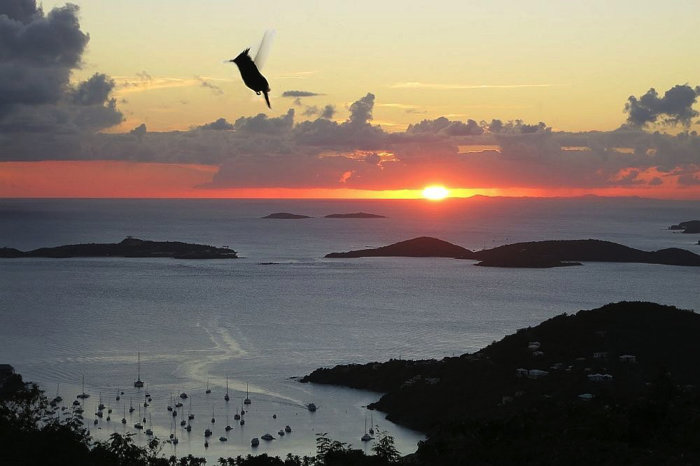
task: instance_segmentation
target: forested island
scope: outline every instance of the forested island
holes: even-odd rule
[[[428,433],[428,440],[420,443],[418,451],[404,460],[409,465],[481,465],[700,464],[700,374],[696,357],[700,352],[700,317],[693,312],[646,302],[621,302],[573,315],[560,315],[533,327],[525,328],[475,353],[438,360],[373,362],[316,370],[301,381],[341,385],[386,393],[371,408],[386,412],[390,420]]]
[[[118,243],[93,243],[66,245],[55,247],[41,248],[25,252],[12,248],[0,248],[0,258],[42,257],[47,258],[98,257],[160,258],[165,257],[180,259],[238,259],[237,252],[226,247],[217,247],[206,245],[167,241],[154,241],[144,240],[128,237]]]
[[[444,257],[477,260],[479,266],[540,268],[578,265],[582,262],[626,262],[691,266],[700,266],[700,256],[684,249],[670,248],[648,252],[607,241],[592,239],[526,242],[516,243],[478,251],[472,251],[457,245],[431,237],[420,237],[377,248],[330,253],[324,257],[329,258],[392,257]]]

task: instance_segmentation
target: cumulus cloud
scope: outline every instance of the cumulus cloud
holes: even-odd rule
[[[199,129],[208,130],[234,130],[234,125],[230,123],[224,118],[220,118],[215,121],[205,124],[198,127]]]
[[[630,96],[625,106],[625,111],[628,115],[627,121],[630,125],[639,127],[652,123],[659,123],[675,125],[680,124],[687,127],[692,123],[692,119],[700,114],[692,108],[700,94],[700,86],[693,88],[687,84],[677,85],[666,91],[661,98],[654,88],[649,89],[645,94],[640,97]]]
[[[0,2],[0,133],[13,136],[4,140],[6,152],[0,153],[0,159],[15,157],[31,159],[46,157],[70,157],[80,145],[82,136],[117,124],[122,121],[122,114],[116,109],[116,101],[108,96],[115,86],[114,81],[104,74],[97,73],[87,80],[74,85],[70,83],[71,71],[81,66],[81,56],[90,37],[79,29],[78,7],[70,4],[51,10],[47,15],[31,0],[12,0]],[[36,140],[36,133],[42,133],[41,141]],[[63,153],[51,155],[55,150]]]
[[[344,122],[325,118],[320,108],[314,110],[318,118],[297,122],[294,108],[273,117],[265,114],[238,118],[232,124],[223,117],[188,131],[148,132],[143,124],[128,134],[85,134],[78,145],[74,139],[31,138],[39,149],[52,148],[53,157],[84,159],[132,160],[217,165],[219,172],[202,188],[282,188],[418,189],[429,183],[440,182],[450,187],[493,188],[496,187],[607,188],[608,187],[663,187],[670,183],[693,190],[700,180],[700,137],[688,131],[677,135],[645,132],[628,126],[610,132],[555,132],[544,123],[526,123],[521,120],[478,122],[472,119],[453,120],[444,116],[413,123],[404,131],[388,132],[371,121],[377,98],[370,92],[347,107],[351,113]],[[70,95],[89,102],[100,99],[108,80],[99,76]],[[29,159],[12,151],[2,151],[5,160]],[[325,116],[335,111],[330,106]]]

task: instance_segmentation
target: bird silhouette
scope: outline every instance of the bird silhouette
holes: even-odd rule
[[[268,108],[271,108],[268,94],[270,90],[268,82],[264,76],[260,72],[256,64],[250,56],[249,51],[250,49],[246,49],[235,58],[229,61],[235,63],[238,67],[242,78],[246,86],[255,91],[258,96],[263,92]]]

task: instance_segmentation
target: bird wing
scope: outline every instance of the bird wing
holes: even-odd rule
[[[271,29],[266,31],[265,32],[260,45],[253,60],[255,64],[258,69],[262,69],[271,49],[271,45],[276,34],[275,30]]]

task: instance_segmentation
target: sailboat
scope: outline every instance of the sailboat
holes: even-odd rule
[[[59,393],[59,384],[57,384],[57,387],[56,394],[55,398],[51,400],[50,404],[53,408],[54,407],[63,400]]]
[[[246,383],[246,397],[244,400],[244,404],[246,405],[250,405],[251,403],[251,401],[249,397],[248,383]]]
[[[137,421],[137,423],[133,425],[135,429],[142,430],[143,428],[141,421]],[[138,408],[139,410],[138,417],[141,418],[140,404]]]
[[[226,393],[224,397],[224,399],[227,403],[228,402],[230,398],[229,397],[228,377],[227,375],[226,380]]]
[[[229,423],[229,417],[228,412],[226,416],[227,420],[227,424],[225,428],[225,431],[228,432],[231,430],[232,430],[232,428]]]
[[[367,425],[366,412],[365,414],[365,418],[364,422],[365,432],[363,436],[361,437],[361,441],[366,442],[372,440],[373,438],[367,431]]]
[[[133,401],[131,397],[130,400],[130,405],[129,412],[130,414],[134,412],[132,411],[135,411],[135,408],[133,406]]]
[[[149,415],[149,426],[145,431],[146,435],[149,436],[153,436],[152,423],[152,418],[150,412]]]
[[[192,399],[190,396],[189,401],[189,407],[188,416],[188,420],[192,420],[196,417],[195,416],[192,412]]]
[[[205,394],[209,394],[211,393],[211,389],[209,387],[209,379],[207,376],[207,382],[206,387]]]
[[[118,388],[117,387],[116,401],[120,401],[120,393]]]
[[[212,414],[211,423],[215,423],[214,408],[213,406],[212,410]]]
[[[126,407],[124,404],[123,411],[123,417],[121,421],[122,424],[126,424],[127,422],[125,417],[126,411]]]
[[[140,352],[137,352],[137,361],[138,359],[137,366],[138,364],[137,373],[137,379],[134,383],[134,387],[138,388],[142,388],[144,386],[144,382],[140,379]]]
[[[368,431],[370,435],[374,435],[373,422],[373,414],[374,413],[370,412],[370,427]]]
[[[82,377],[82,393],[78,395],[77,394],[77,398],[82,399],[86,399],[90,397],[90,395],[85,392],[84,378],[84,374]]]

